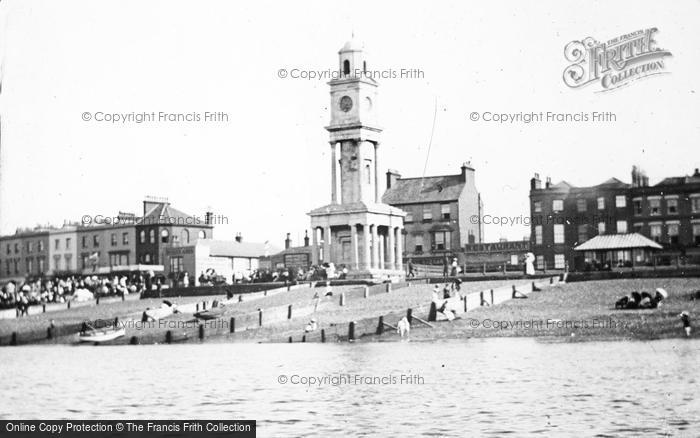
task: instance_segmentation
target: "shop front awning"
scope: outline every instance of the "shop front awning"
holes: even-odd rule
[[[581,244],[574,248],[575,251],[601,251],[610,250],[633,249],[662,249],[662,246],[650,239],[638,233],[629,233],[627,234],[619,234],[599,235]]]

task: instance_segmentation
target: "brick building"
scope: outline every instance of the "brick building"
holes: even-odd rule
[[[383,202],[407,212],[404,221],[404,260],[411,259],[414,264],[442,264],[445,258],[457,257],[462,258],[462,248],[466,245],[483,242],[483,224],[474,224],[473,217],[481,218],[483,207],[480,195],[475,186],[475,170],[466,162],[461,168],[461,174],[410,178],[403,178],[395,171],[387,171],[386,190],[382,198]]]
[[[576,187],[564,180],[554,185],[548,177],[543,188],[538,173],[531,180],[530,198],[531,220],[531,245],[538,269],[563,269],[567,266],[572,269],[581,270],[591,263],[590,254],[575,252],[573,248],[598,235],[638,233],[661,245],[662,249],[655,251],[649,260],[644,254],[633,260],[631,251],[623,247],[615,251],[607,262],[614,266],[626,266],[648,264],[700,263],[700,173],[697,168],[692,176],[669,177],[650,187],[647,175],[635,166],[632,170],[632,183],[628,184],[614,177],[592,187]]]

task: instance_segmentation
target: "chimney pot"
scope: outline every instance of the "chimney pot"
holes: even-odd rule
[[[304,242],[304,246],[307,247],[309,246],[309,241],[308,232],[309,231],[305,230]]]
[[[289,249],[291,246],[291,240],[290,233],[288,233],[286,234],[285,245],[285,249]]]

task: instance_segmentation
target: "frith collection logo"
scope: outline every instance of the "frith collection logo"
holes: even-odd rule
[[[636,80],[654,75],[666,73],[665,57],[672,56],[671,52],[658,47],[654,38],[658,28],[651,28],[622,35],[602,43],[597,41],[593,37],[588,37],[580,41],[576,40],[566,45],[564,52],[567,61],[573,63],[564,70],[563,79],[567,87],[578,88],[595,83],[599,83],[601,88],[598,92],[605,92],[625,86]]]

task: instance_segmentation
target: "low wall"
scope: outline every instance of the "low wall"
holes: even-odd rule
[[[578,272],[569,272],[567,282],[576,282],[598,280],[629,279],[658,278],[696,277],[700,277],[700,268],[695,267],[689,268],[681,268],[675,269],[667,269],[669,268],[657,269],[628,270],[620,271],[600,271]]]

